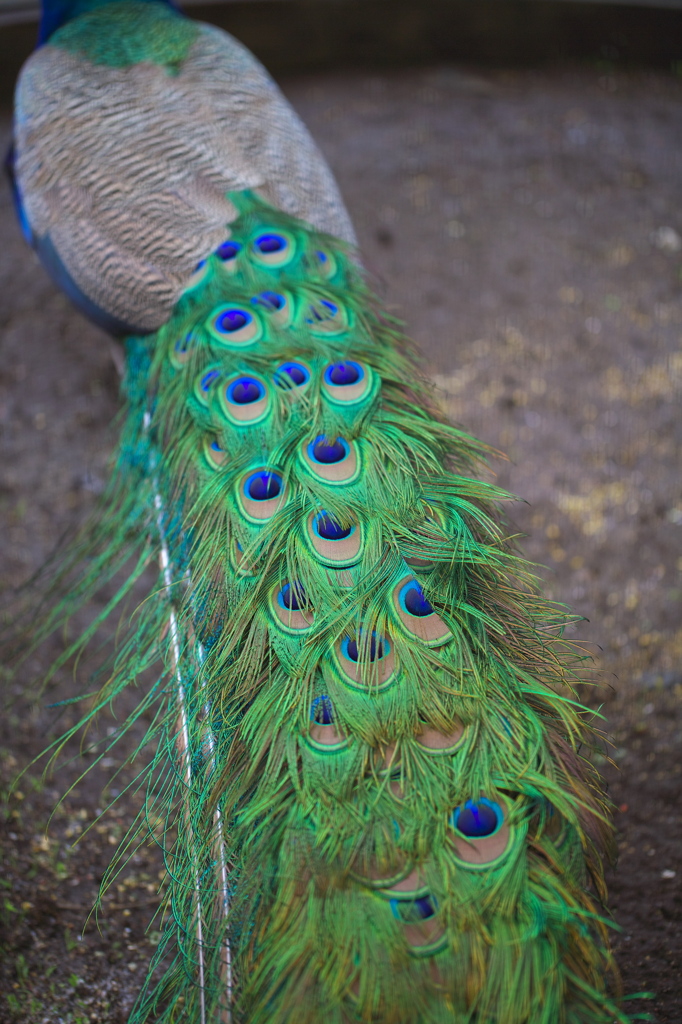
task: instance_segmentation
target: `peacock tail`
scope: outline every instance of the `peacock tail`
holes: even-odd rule
[[[59,151],[53,113],[64,100],[40,73],[60,66],[68,71],[70,115],[78,119],[103,75],[110,86],[136,76],[132,106],[143,122],[156,101],[201,126],[202,103],[183,111],[182,99],[200,78],[196,66],[229,80],[235,65],[210,65],[219,51],[252,68],[234,41],[150,2],[96,8],[60,28],[29,64],[18,93],[16,193],[30,236],[49,269],[100,323],[127,326],[122,428],[117,460],[97,520],[58,569],[52,593],[61,595],[36,630],[43,637],[115,578],[116,590],[90,627],[59,659],[71,658],[123,607],[150,564],[158,563],[158,581],[130,620],[104,670],[104,682],[75,732],[145,675],[152,678],[137,707],[110,740],[111,745],[148,715],[145,820],[161,821],[169,884],[164,933],[129,1022],[209,1024],[595,1024],[628,1020],[611,997],[602,864],[611,840],[608,808],[598,779],[580,751],[591,733],[570,689],[579,655],[561,637],[565,611],[541,599],[530,568],[513,551],[497,507],[508,496],[474,476],[488,450],[441,417],[401,330],[371,292],[354,248],[352,230],[325,164],[287,112],[311,166],[307,183],[299,148],[294,166],[246,145],[217,176],[212,121],[197,154],[201,192],[182,139],[153,132],[154,145],[104,158],[86,130]],[[132,18],[158,17],[171,33],[159,53],[136,49]],[[178,197],[194,196],[196,216],[168,232]],[[43,143],[59,162],[60,196],[38,158]],[[123,49],[98,31],[115,10],[127,42]],[[134,213],[149,195],[159,200],[135,232]],[[166,203],[151,175],[173,174]],[[263,87],[278,116],[287,107],[268,82]],[[53,111],[30,113],[38,92]],[[75,95],[77,75],[84,75],[91,92]]]

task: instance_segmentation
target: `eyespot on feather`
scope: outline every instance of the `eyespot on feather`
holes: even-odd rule
[[[334,752],[344,749],[348,746],[348,739],[336,728],[333,706],[330,698],[326,695],[322,695],[315,698],[311,704],[309,734],[307,739],[308,745],[314,749],[325,753]]]
[[[266,416],[269,410],[270,400],[270,393],[267,384],[256,375],[248,374],[241,374],[232,378],[220,391],[220,403],[221,409],[226,418],[232,422],[242,425],[255,424],[261,422]]]
[[[394,611],[405,631],[429,646],[441,646],[453,636],[446,624],[435,612],[425,597],[421,586],[417,580],[411,577],[401,579],[393,589],[392,600]]]
[[[263,333],[263,327],[257,313],[251,311],[242,306],[230,305],[222,305],[213,310],[206,322],[206,327],[213,339],[223,347],[230,348],[241,348],[250,346],[259,341]]]
[[[450,819],[451,830],[449,836],[457,858],[464,865],[472,869],[490,866],[505,854],[510,848],[510,829],[507,819],[507,811],[501,802],[491,800],[485,797],[479,797],[476,801],[468,800],[460,807],[455,808]]]
[[[363,642],[362,634],[359,638],[346,635],[338,640],[334,648],[337,662],[346,683],[354,688],[365,690],[369,689],[380,690],[386,688],[395,681],[396,660],[392,645],[386,636],[377,637],[374,633],[368,642]]]
[[[251,303],[257,306],[259,310],[265,314],[269,322],[278,327],[284,329],[291,324],[293,317],[293,301],[288,292],[277,292],[268,290],[261,293],[251,299]]]
[[[325,396],[331,403],[342,405],[349,405],[361,401],[371,391],[372,375],[370,368],[351,360],[329,364],[324,371],[322,381],[322,389]]]
[[[326,695],[320,695],[313,700],[311,705],[310,718],[311,722],[324,726],[333,725],[335,720],[333,705],[331,698]]]
[[[422,872],[416,869],[395,884],[385,889],[382,895],[388,897],[391,910],[394,916],[404,927],[404,935],[414,955],[431,955],[443,947],[446,941],[445,928],[438,916],[438,902],[429,890]]]
[[[358,523],[342,523],[324,510],[310,514],[307,521],[306,534],[314,552],[322,562],[330,566],[339,568],[351,565],[359,560],[362,546],[362,530]]]
[[[194,394],[198,401],[205,407],[209,405],[215,388],[222,377],[222,371],[218,368],[214,367],[203,371],[196,379],[194,386]]]
[[[336,336],[348,330],[350,325],[350,318],[345,308],[338,302],[329,297],[321,296],[314,296],[305,308],[304,321],[313,335],[324,336]]]
[[[340,437],[333,439],[327,438],[323,435],[318,435],[315,439],[302,445],[300,451],[302,460],[310,472],[320,479],[331,485],[344,485],[353,482],[358,476],[360,469],[360,463],[355,443],[347,441]]]
[[[314,614],[303,588],[299,582],[295,581],[275,586],[271,592],[271,609],[279,624],[292,633],[296,633],[309,628],[313,624]]]
[[[260,523],[269,519],[282,507],[288,498],[287,488],[281,475],[273,470],[264,467],[257,470],[249,472],[242,477],[238,489],[238,496],[241,507],[247,519],[255,523]]]
[[[476,801],[468,799],[463,806],[455,808],[452,815],[452,824],[454,828],[469,839],[479,839],[494,835],[502,825],[504,817],[501,807],[497,803],[483,797]]]
[[[434,897],[427,890],[414,895],[410,898],[390,898],[390,907],[395,918],[403,924],[405,937],[414,956],[431,956],[446,946],[447,940],[444,926],[438,917],[438,904]]]
[[[230,545],[230,560],[235,570],[239,576],[251,576],[255,575],[255,570],[253,565],[249,562],[244,554],[242,546],[234,537]]]
[[[290,394],[292,398],[298,397],[302,392],[306,390],[311,380],[311,372],[309,367],[305,364],[299,361],[288,361],[279,365],[276,370],[274,376],[275,384],[280,388]]]
[[[204,455],[209,465],[212,469],[220,469],[225,463],[227,459],[227,451],[222,448],[218,439],[214,437],[204,439],[203,448]]]
[[[337,262],[335,257],[332,253],[322,249],[318,249],[315,254],[318,269],[323,277],[330,279],[334,277],[338,268]]]
[[[215,250],[215,254],[222,266],[223,270],[230,274],[236,273],[239,263],[239,256],[243,248],[242,244],[231,239],[229,239],[224,242]]]
[[[356,664],[363,660],[372,662],[381,660],[390,652],[390,646],[384,637],[377,637],[374,632],[367,642],[361,637],[346,637],[342,642],[342,649],[345,657]]]
[[[291,262],[295,255],[296,247],[293,235],[280,229],[268,231],[260,231],[254,238],[250,247],[250,255],[253,261],[261,266],[271,268],[280,268]]]
[[[191,357],[192,351],[196,344],[196,339],[192,331],[177,339],[171,349],[170,356],[171,362],[177,370],[184,367]]]

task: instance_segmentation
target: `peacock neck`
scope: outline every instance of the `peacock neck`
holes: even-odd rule
[[[41,15],[38,45],[45,44],[59,28],[81,15],[102,7],[125,2],[125,0],[42,0],[41,7]],[[141,3],[147,3],[177,9],[173,0],[137,0]]]

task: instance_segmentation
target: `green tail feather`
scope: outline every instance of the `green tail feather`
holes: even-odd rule
[[[210,257],[159,334],[127,341],[127,409],[116,472],[82,572],[79,548],[63,572],[72,592],[46,622],[49,631],[133,556],[129,577],[97,622],[112,614],[152,557],[160,558],[160,580],[116,652],[92,715],[150,666],[161,664],[138,712],[152,708],[156,754],[150,767],[146,814],[166,821],[165,855],[171,882],[165,936],[130,1021],[255,1024],[446,1024],[593,1024],[628,1020],[607,994],[605,979],[612,968],[602,910],[602,863],[612,832],[598,779],[578,751],[587,734],[584,711],[569,695],[577,656],[560,637],[564,612],[538,598],[528,567],[511,552],[494,505],[507,496],[470,476],[487,449],[441,419],[405,350],[406,341],[369,293],[351,256],[342,246],[245,194],[231,196],[241,215],[232,228],[233,249]]]

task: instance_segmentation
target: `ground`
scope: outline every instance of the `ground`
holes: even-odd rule
[[[546,590],[587,619],[570,629],[594,654],[583,698],[601,711],[611,744],[598,759],[617,810],[620,862],[610,881],[616,948],[626,993],[653,992],[656,1000],[630,1004],[663,1024],[682,1020],[682,627],[682,419],[678,413],[682,383],[682,260],[680,78],[652,73],[614,73],[606,67],[510,73],[439,67],[396,74],[345,74],[284,81],[283,87],[314,133],[338,177],[377,288],[414,336],[451,416],[509,458],[494,464],[498,482],[524,499],[507,510],[530,558],[545,565]],[[91,760],[75,746],[71,761],[45,780],[31,767],[8,801],[2,831],[0,1023],[123,1024],[157,936],[152,918],[164,869],[154,846],[145,847],[111,889],[98,919],[87,918],[103,874],[138,797],[125,794],[113,812],[84,832],[106,797],[124,789],[132,769],[109,782],[117,763],[109,756],[63,802],[44,831],[57,798]],[[5,587],[19,582],[38,566],[64,530],[90,507],[101,487],[114,437],[109,425],[117,408],[117,376],[107,339],[81,319],[54,289],[21,241],[6,188],[0,194],[0,428],[2,432],[0,566]],[[32,709],[21,701],[22,678],[5,682],[16,703],[0,724],[5,785],[75,714],[73,707]]]

